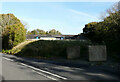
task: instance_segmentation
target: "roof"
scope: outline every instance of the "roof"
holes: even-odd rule
[[[88,38],[82,35],[26,35],[27,40],[28,39],[32,39],[38,36],[39,37],[58,37],[56,38],[62,37],[75,39],[82,39],[87,40]]]
[[[72,37],[76,35],[63,35],[61,36],[68,37]]]
[[[75,35],[74,38],[79,39],[89,40],[88,39],[88,38],[82,35]]]

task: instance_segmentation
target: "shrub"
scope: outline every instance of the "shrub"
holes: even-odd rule
[[[15,54],[18,55],[24,56],[35,57],[61,57],[66,58],[67,57],[66,54],[67,56],[66,49],[68,47],[75,46],[79,46],[82,48],[80,49],[85,51],[82,51],[82,52],[81,55],[86,55],[87,49],[86,50],[87,46],[87,45],[91,44],[89,42],[75,41],[36,41],[34,42],[33,42],[27,45],[23,48],[22,49],[19,53]]]

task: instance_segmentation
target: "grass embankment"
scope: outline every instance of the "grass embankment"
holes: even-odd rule
[[[40,40],[38,41],[30,42],[22,43],[22,44],[15,47],[11,50],[9,51],[10,53],[18,56],[31,57],[46,58],[52,58],[50,57],[55,58],[57,57],[62,58],[66,58],[67,56],[67,55],[66,51],[67,47],[80,46],[80,51],[81,57],[86,56],[88,55],[86,55],[87,53],[87,46],[91,43],[87,41],[83,42],[84,41],[44,41]]]
[[[2,50],[2,53],[13,54],[13,55],[16,54],[22,50],[22,48],[23,48],[27,45],[32,42],[33,42],[35,41],[27,40],[21,43],[9,50]]]
[[[44,58],[66,58],[67,56],[67,50],[66,52],[67,47],[80,46],[80,57],[81,55],[80,59],[88,59],[88,45],[91,45],[91,42],[85,41],[86,42],[80,41],[44,41],[41,40],[37,41],[26,41],[18,45],[12,49],[10,50],[3,50],[3,53],[13,54],[14,55],[26,57]],[[108,60],[118,62],[120,61],[119,59],[120,57],[118,50],[120,49],[115,48],[120,45],[115,46],[117,45],[115,44],[114,46],[114,43],[105,44],[107,45],[107,54]]]

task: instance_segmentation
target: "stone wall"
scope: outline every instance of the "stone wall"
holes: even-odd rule
[[[102,45],[98,45],[94,46],[90,46],[88,47],[89,49],[89,61],[106,61],[107,59],[107,57],[106,46]]]
[[[75,59],[80,57],[80,46],[77,46],[73,47],[68,47],[67,50],[67,58],[70,59]]]

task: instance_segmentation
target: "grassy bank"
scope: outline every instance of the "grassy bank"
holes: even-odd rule
[[[87,41],[83,42],[84,41],[63,41],[65,40],[61,41],[46,41],[40,40],[38,41],[26,41],[22,43],[10,50],[3,50],[3,53],[13,54],[14,55],[26,57],[44,58],[66,58],[67,56],[67,50],[65,50],[69,47],[80,46],[80,57],[81,55],[80,59],[84,59],[88,60],[88,45],[91,45],[92,43]],[[115,43],[117,42],[113,43],[109,42],[111,43],[106,44],[107,46],[107,54],[108,60],[118,62],[120,61],[119,58],[120,58],[119,51],[118,53],[119,48],[115,48],[120,46],[118,44],[117,47]]]
[[[27,40],[21,43],[9,50],[4,50],[3,48],[2,53],[5,53],[14,55],[21,51],[22,49],[23,48],[30,43],[34,41]]]
[[[45,58],[46,57],[48,58],[53,57],[66,58],[67,56],[67,55],[66,51],[67,47],[80,46],[80,51],[81,57],[83,57],[87,56],[87,46],[91,43],[87,41],[83,42],[84,41],[46,41],[38,40],[40,41],[35,41],[25,45],[22,45],[22,48],[21,46],[11,49],[13,50],[8,50],[7,53],[8,53],[19,56],[34,57],[41,57]]]

